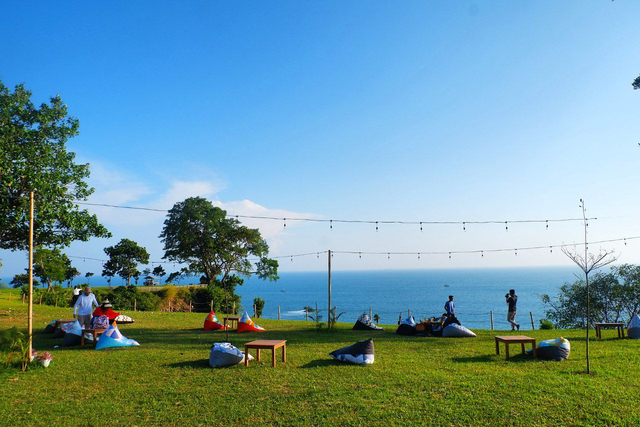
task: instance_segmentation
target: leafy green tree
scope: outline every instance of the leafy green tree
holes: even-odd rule
[[[69,287],[72,283],[75,278],[81,275],[80,271],[75,267],[68,265],[65,274],[65,281],[66,279]]]
[[[65,280],[71,263],[68,257],[58,249],[52,249],[38,248],[34,254],[34,262],[33,266],[35,275],[40,279],[43,284],[46,283],[48,286],[48,290],[52,290],[53,282],[61,282]]]
[[[103,265],[103,276],[111,277],[118,275],[127,281],[127,286],[130,286],[131,277],[139,276],[140,273],[137,268],[138,264],[147,264],[149,261],[149,255],[146,249],[140,246],[135,242],[129,239],[124,238],[117,244],[104,249],[105,253],[109,256],[109,260]]]
[[[634,81],[632,84],[633,89],[636,90],[640,89],[640,74]]]
[[[25,250],[28,246],[30,206],[29,193],[35,190],[36,210],[34,222],[34,240],[37,246],[48,247],[64,247],[76,240],[86,241],[93,237],[109,237],[110,233],[98,221],[97,217],[84,210],[80,210],[76,202],[86,200],[93,191],[84,180],[89,177],[89,164],[75,164],[75,154],[67,151],[65,145],[68,139],[78,134],[79,121],[67,115],[67,107],[59,96],[51,98],[49,104],[44,103],[38,107],[31,102],[31,92],[19,84],[12,92],[0,82],[0,249]]]
[[[29,276],[26,272],[22,274],[17,274],[15,275],[10,283],[11,284],[13,288],[19,288],[25,285],[27,285],[28,287],[29,281]],[[34,278],[33,281],[33,286],[35,287],[40,286],[40,283],[38,279]]]
[[[166,271],[164,269],[162,265],[157,265],[159,266],[154,267],[153,272],[152,270],[153,275],[157,276],[161,278],[165,275],[166,275]]]
[[[214,206],[204,198],[196,197],[175,204],[169,212],[160,237],[164,244],[165,258],[188,266],[182,269],[184,274],[203,274],[208,283],[214,284],[220,276],[219,283],[223,286],[232,281],[231,277],[238,276],[250,277],[253,273],[262,279],[277,280],[278,261],[267,258],[268,246],[258,230],[243,226],[237,219],[227,218],[226,211]],[[253,265],[248,257],[255,257],[259,260]]]
[[[94,273],[92,272],[88,272],[85,274],[85,278],[86,277],[88,282],[90,283],[90,277],[94,276]]]

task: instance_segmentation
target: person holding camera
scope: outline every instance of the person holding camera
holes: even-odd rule
[[[517,295],[515,295],[515,290],[511,289],[505,296],[506,302],[508,305],[508,313],[507,320],[511,325],[511,331],[518,330],[520,329],[520,325],[515,322],[515,320],[517,309],[516,304],[517,306]]]

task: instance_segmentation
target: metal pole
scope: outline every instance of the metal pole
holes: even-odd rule
[[[31,360],[32,350],[33,315],[33,245],[34,223],[34,191],[30,191],[30,214],[29,237],[29,263],[28,267],[29,273],[29,287],[28,310],[28,347],[29,361]]]
[[[531,322],[532,330],[535,330],[534,322],[532,314],[532,312],[530,312],[530,316]]]
[[[494,328],[493,313],[494,312],[490,311],[490,318],[491,330],[494,330]]]
[[[331,303],[332,305],[331,296],[331,250],[328,250],[328,324],[330,327],[331,319]]]

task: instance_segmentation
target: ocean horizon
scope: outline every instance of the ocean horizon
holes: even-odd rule
[[[355,322],[362,313],[378,314],[381,324],[396,324],[399,317],[407,318],[409,311],[416,320],[442,314],[444,304],[449,295],[453,295],[458,319],[468,328],[491,329],[491,312],[495,329],[509,329],[510,325],[506,322],[507,308],[504,296],[510,289],[515,289],[518,298],[518,314],[516,320],[524,330],[531,330],[531,315],[535,326],[539,329],[539,320],[545,318],[545,310],[551,308],[542,303],[541,295],[547,294],[554,298],[563,284],[575,281],[581,271],[575,267],[532,267],[401,270],[332,271],[332,304],[340,316],[338,322]],[[326,271],[307,272],[282,272],[277,282],[263,281],[254,276],[236,288],[243,307],[249,314],[253,316],[253,299],[259,297],[265,300],[263,318],[277,319],[279,307],[281,320],[305,320],[304,306],[315,308],[316,304],[322,316],[322,321],[326,321],[328,308],[328,275]],[[93,276],[89,281],[82,277],[75,280],[73,284],[89,283],[93,287],[109,286],[105,278]],[[118,278],[112,280],[112,286],[119,286],[127,282]],[[192,278],[182,279],[180,286],[185,286],[196,280]],[[6,284],[12,279],[2,279]]]

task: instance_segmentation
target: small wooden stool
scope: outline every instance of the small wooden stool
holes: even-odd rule
[[[97,340],[98,336],[102,335],[107,329],[85,329],[82,331],[81,338],[81,344],[83,347],[84,343],[84,335],[85,333],[89,333],[93,334],[94,347],[97,343]]]
[[[257,361],[260,361],[261,349],[271,349],[272,353],[272,366],[275,367],[276,365],[276,357],[275,350],[280,347],[282,347],[282,354],[283,362],[286,362],[286,340],[255,340],[244,345],[245,359],[245,366],[248,366],[249,362],[249,354],[248,350],[252,348],[257,349]]]
[[[235,329],[237,329],[237,325],[239,320],[240,320],[241,316],[233,315],[227,315],[229,316],[225,316],[223,321],[225,326],[227,326],[227,322],[229,322],[231,327],[232,329],[233,327],[235,322]]]

